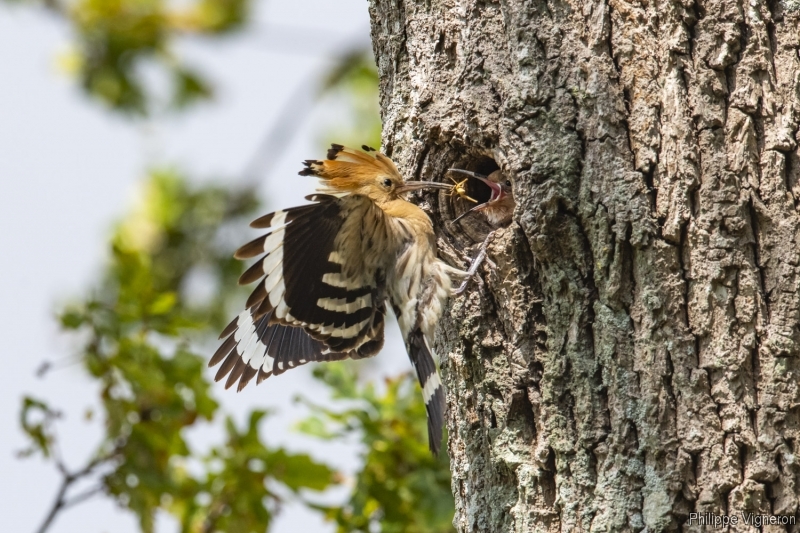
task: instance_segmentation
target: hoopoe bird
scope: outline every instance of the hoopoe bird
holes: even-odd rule
[[[307,362],[365,358],[376,355],[384,344],[384,320],[387,299],[396,314],[409,357],[419,379],[427,411],[429,446],[434,455],[439,454],[446,396],[430,349],[436,326],[451,293],[451,276],[463,277],[467,274],[438,259],[432,222],[423,210],[403,198],[404,193],[423,188],[452,189],[443,183],[404,180],[390,158],[364,145],[362,152],[333,144],[325,160],[307,160],[300,175],[320,177],[322,188],[307,198],[312,204],[269,213],[251,223],[252,227],[266,230],[266,234],[240,247],[234,257],[244,259],[262,256],[238,279],[240,284],[258,283],[245,304],[246,309],[225,328],[219,339],[225,339],[209,362],[209,367],[222,363],[214,379],[218,381],[227,376],[226,389],[237,382],[240,391],[257,375],[257,383]]]
[[[453,222],[456,222],[465,216],[472,213],[479,213],[483,214],[489,225],[496,229],[510,224],[515,206],[512,184],[506,177],[501,170],[496,170],[486,176],[462,169],[448,169],[452,172],[460,173],[477,179],[488,185],[491,191],[489,200],[476,206],[457,217]],[[465,290],[470,280],[475,274],[478,268],[486,257],[487,246],[495,231],[491,231],[486,237],[480,247],[478,253],[471,263],[470,267],[464,280],[453,294],[460,294]]]

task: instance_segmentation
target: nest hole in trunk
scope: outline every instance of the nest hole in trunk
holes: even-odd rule
[[[453,215],[450,219],[451,230],[467,237],[473,243],[481,242],[492,228],[487,224],[483,216],[479,212],[467,213],[473,208],[488,201],[491,195],[491,189],[485,184],[479,180],[457,172],[447,171],[445,181],[452,183],[451,179],[457,182],[463,182],[466,196],[477,201],[475,202],[460,197],[456,194],[449,196],[451,204],[449,211]],[[464,157],[457,160],[450,168],[467,170],[486,177],[500,167],[495,160],[487,156],[478,156],[476,157]],[[463,215],[458,221],[454,220]]]

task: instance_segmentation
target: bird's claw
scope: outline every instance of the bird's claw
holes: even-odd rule
[[[488,243],[493,234],[491,232],[485,239],[481,245],[478,253],[471,262],[470,267],[466,273],[465,279],[453,293],[455,295],[461,295],[465,290],[470,280],[475,276],[480,265],[485,261],[494,269],[497,268],[495,263],[487,257],[487,249]]]
[[[453,295],[456,296],[460,295],[465,291],[469,281],[472,278],[467,278],[461,283],[459,287],[452,292]]]

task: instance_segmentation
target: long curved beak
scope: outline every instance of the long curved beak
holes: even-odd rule
[[[451,189],[451,186],[443,183],[438,182],[420,181],[406,181],[400,186],[396,190],[396,192],[403,193],[426,188],[449,190]]]
[[[486,184],[491,190],[491,194],[488,202],[490,202],[501,199],[505,195],[500,185],[487,179],[487,177],[468,170],[451,168],[449,171],[463,174],[479,180]]]

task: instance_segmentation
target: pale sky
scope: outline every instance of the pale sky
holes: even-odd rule
[[[73,81],[57,71],[54,58],[70,43],[69,29],[60,20],[37,8],[0,3],[0,332],[3,342],[0,381],[0,510],[4,531],[19,533],[34,532],[52,503],[59,480],[52,465],[37,458],[19,461],[14,453],[26,444],[18,428],[19,402],[24,393],[44,398],[66,414],[58,429],[67,463],[79,467],[101,437],[99,427],[82,421],[82,414],[96,403],[96,388],[77,365],[54,371],[41,380],[33,374],[43,360],[56,360],[74,353],[70,338],[59,333],[53,316],[59,305],[84,294],[102,268],[111,224],[130,208],[137,186],[147,168],[160,163],[184,170],[194,179],[235,180],[254,157],[266,132],[294,96],[314,93],[308,81],[331,65],[331,57],[346,47],[368,44],[369,26],[366,0],[295,0],[291,2],[258,2],[252,30],[220,42],[193,41],[180,43],[178,53],[206,73],[219,90],[216,100],[180,117],[142,124],[116,117],[82,94]],[[262,426],[266,442],[305,452],[351,473],[358,463],[356,446],[324,444],[297,434],[289,428],[304,412],[291,401],[296,394],[324,394],[324,389],[310,377],[309,367],[302,367],[237,394],[215,384],[214,395],[240,423],[252,408],[276,408],[280,412]],[[299,204],[315,185],[296,178],[302,160],[323,155],[317,123],[337,113],[318,104],[277,158],[261,188],[270,210]],[[50,533],[132,533],[138,530],[134,517],[101,496],[61,514]],[[298,505],[288,504],[277,519],[271,532],[334,531],[332,526]],[[395,324],[388,324],[386,347],[376,362],[382,373],[393,374],[410,368]],[[202,427],[188,436],[197,448],[221,441],[217,431]],[[175,531],[177,525],[160,516],[157,532]],[[342,490],[325,495],[329,502],[347,494]],[[276,187],[285,178],[291,179],[291,186]]]

